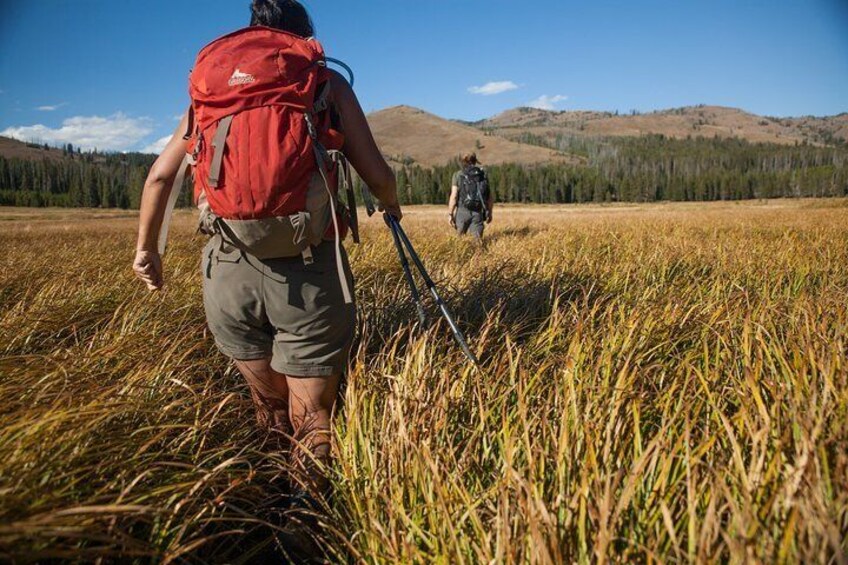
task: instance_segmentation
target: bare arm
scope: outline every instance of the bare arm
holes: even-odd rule
[[[188,117],[186,113],[174,132],[173,136],[163,151],[153,164],[145,182],[141,202],[137,250],[156,252],[159,233],[168,199],[175,178],[186,152],[187,143],[183,138],[187,125]]]
[[[138,277],[145,283],[150,290],[159,290],[163,285],[161,258],[158,252],[158,238],[169,196],[171,192],[173,183],[185,154],[187,145],[183,135],[187,128],[188,118],[187,113],[177,127],[170,141],[152,166],[145,183],[141,202],[136,256],[133,265],[133,269]]]
[[[334,72],[331,79],[333,98],[340,115],[345,136],[344,153],[360,176],[389,213],[398,218],[402,216],[399,208],[395,175],[385,160],[376,144],[364,113],[351,87],[342,76]]]
[[[456,210],[458,203],[458,186],[452,185],[449,199],[448,208],[450,225],[454,225],[455,221],[454,219]]]

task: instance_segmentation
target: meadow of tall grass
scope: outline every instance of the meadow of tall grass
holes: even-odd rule
[[[485,250],[451,235],[441,208],[410,209],[403,223],[484,365],[479,372],[468,365],[442,323],[419,329],[387,229],[378,218],[365,223],[362,246],[349,246],[357,284],[361,328],[335,428],[332,513],[325,518],[324,543],[330,560],[384,563],[847,562],[848,545],[848,201],[825,200],[758,203],[497,209]],[[286,477],[286,462],[255,425],[248,391],[207,335],[200,296],[200,236],[194,235],[191,214],[180,214],[166,259],[166,291],[150,295],[131,276],[135,219],[91,212],[22,214],[0,209],[0,560],[23,562],[54,559],[180,563],[256,562],[274,550],[275,497]]]

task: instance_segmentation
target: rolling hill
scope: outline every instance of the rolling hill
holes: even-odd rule
[[[535,164],[554,161],[578,163],[580,159],[545,148],[517,142],[485,132],[478,128],[442,118],[418,109],[406,106],[397,106],[369,114],[368,120],[378,144],[384,155],[396,164],[418,164],[424,166],[443,165],[469,151],[475,151],[484,164],[516,163],[525,164]]]
[[[827,117],[813,117],[777,118],[760,116],[737,109],[718,106],[693,106],[632,115],[618,115],[610,112],[588,111],[551,111],[532,108],[516,108],[477,122],[449,120],[409,106],[396,106],[368,114],[368,120],[381,151],[394,166],[415,164],[427,167],[446,164],[468,151],[476,151],[482,162],[487,165],[510,163],[529,165],[554,162],[580,164],[584,158],[553,149],[569,147],[557,141],[563,138],[636,137],[653,134],[660,134],[672,138],[702,137],[739,138],[755,143],[831,145],[848,141],[848,113]],[[61,149],[46,149],[39,145],[0,137],[0,156],[33,160],[66,158]]]
[[[0,156],[11,159],[16,158],[28,160],[40,160],[45,158],[53,160],[60,160],[64,157],[61,149],[51,148],[44,148],[44,146],[33,143],[26,143],[18,140],[0,136]]]
[[[805,142],[819,146],[848,140],[848,112],[830,117],[777,118],[760,116],[737,109],[718,106],[691,106],[643,114],[619,115],[608,112],[586,111],[551,111],[532,108],[518,108],[509,110],[491,118],[469,124],[494,134],[513,140],[535,136],[551,141],[559,135],[595,137],[611,136],[618,137],[660,134],[673,138],[704,137],[740,138],[755,143],[773,143],[791,145]]]

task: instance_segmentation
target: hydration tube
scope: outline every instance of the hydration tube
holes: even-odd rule
[[[333,63],[343,68],[347,73],[349,77],[349,83],[351,87],[353,87],[355,78],[352,70],[347,64],[340,60],[333,58],[329,57],[325,57],[325,61],[329,63]]]

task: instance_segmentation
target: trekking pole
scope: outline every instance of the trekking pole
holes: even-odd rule
[[[412,300],[415,305],[420,323],[422,328],[426,326],[427,320],[419,292],[417,286],[414,281],[408,261],[398,234],[394,229],[391,229],[394,242],[404,273],[407,282],[410,288]]]
[[[402,242],[425,282],[441,312],[450,327],[454,337],[464,353],[473,364],[478,367],[480,366],[479,360],[471,351],[464,336],[456,324],[446,304],[439,294],[435,284],[432,280],[414,249],[411,243],[397,219],[390,215],[387,215],[389,225],[395,238]]]
[[[405,276],[413,294],[413,298],[419,311],[419,318],[423,316],[423,309],[417,287],[414,282],[403,247],[405,245],[412,259],[429,289],[447,322],[455,338],[463,352],[475,366],[480,367],[479,361],[471,351],[462,333],[457,326],[447,306],[439,294],[434,283],[430,277],[408,238],[397,220],[392,216],[388,214],[388,223],[391,230],[401,263],[404,268]],[[372,196],[367,186],[363,182],[361,186],[363,198],[365,203],[368,216],[372,216],[376,211]]]
[[[407,282],[411,292],[412,300],[415,305],[422,329],[426,324],[427,320],[418,288],[414,281],[408,261],[399,237],[393,229],[392,234],[394,242],[404,273]],[[363,198],[366,208],[367,214],[370,218],[377,211],[372,196],[368,187],[364,183],[361,185]]]

